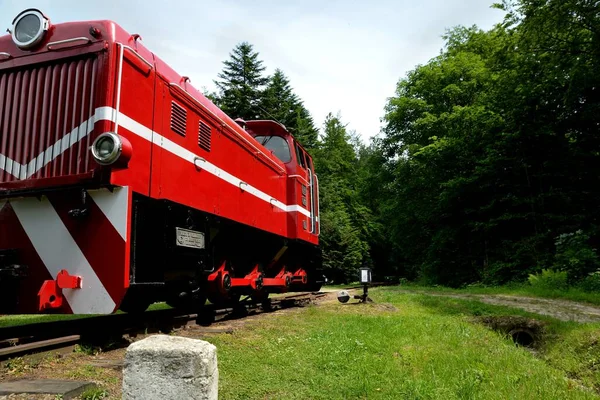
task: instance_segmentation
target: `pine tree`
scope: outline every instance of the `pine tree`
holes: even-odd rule
[[[236,46],[230,54],[230,59],[223,62],[225,66],[223,70],[218,76],[219,80],[214,82],[219,90],[216,99],[217,105],[227,114],[233,118],[256,119],[259,113],[257,106],[261,98],[263,87],[268,83],[268,78],[262,75],[265,69],[262,60],[259,60],[259,53],[254,50],[252,45],[246,42],[242,42]]]
[[[265,119],[274,119],[283,124],[302,145],[308,148],[313,148],[316,144],[318,136],[318,131],[314,125],[312,118],[300,99],[292,90],[289,80],[281,70],[277,69],[274,74],[270,77],[269,82],[263,93],[260,104],[260,111]]]
[[[360,204],[359,193],[356,186],[356,170],[359,161],[352,140],[339,116],[334,116],[330,113],[326,118],[324,125],[324,134],[313,154],[320,182],[321,228],[321,235],[320,239],[323,252],[323,264],[325,275],[335,282],[345,282],[357,279],[358,269],[367,258],[369,249],[367,238],[371,236],[368,221],[372,220],[366,207]]]
[[[294,111],[294,116],[295,120],[293,124],[293,130],[292,132],[294,136],[302,145],[308,149],[312,149],[317,146],[318,138],[318,129],[315,127],[314,122],[308,110],[304,106],[301,100],[297,105]]]

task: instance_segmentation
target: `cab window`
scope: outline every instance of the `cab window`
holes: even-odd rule
[[[298,163],[302,168],[306,168],[306,165],[303,151],[301,150],[297,144],[296,143],[295,147]]]
[[[279,136],[256,136],[255,139],[266,148],[272,152],[278,159],[285,163],[291,161],[291,155],[289,146],[287,141],[283,138]]]
[[[312,166],[312,162],[310,157],[307,154],[306,157],[306,161],[307,167],[309,170],[314,171]]]

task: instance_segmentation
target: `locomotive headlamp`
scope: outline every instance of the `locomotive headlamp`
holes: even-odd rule
[[[92,154],[97,163],[104,166],[113,164],[118,161],[127,163],[131,155],[131,146],[128,141],[117,134],[112,132],[107,132],[98,136],[94,141],[91,147]]]
[[[12,39],[17,46],[22,49],[28,49],[33,47],[39,43],[43,38],[49,27],[50,23],[48,19],[37,9],[27,9],[19,14],[13,21],[12,32]]]

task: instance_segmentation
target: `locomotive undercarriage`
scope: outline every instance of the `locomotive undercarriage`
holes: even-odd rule
[[[14,313],[17,304],[16,301],[18,294],[19,283],[27,276],[27,266],[19,263],[18,251],[15,249],[5,249],[0,251],[0,313]]]
[[[124,311],[143,311],[153,302],[166,301],[169,305],[180,308],[196,308],[208,301],[221,306],[235,306],[244,295],[255,302],[265,302],[270,293],[281,293],[291,291],[315,291],[320,289],[322,282],[320,249],[313,245],[285,238],[211,214],[192,209],[166,200],[156,200],[134,194],[132,207],[130,287],[120,307]]]

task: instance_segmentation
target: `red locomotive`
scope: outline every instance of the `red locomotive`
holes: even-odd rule
[[[200,306],[208,299],[214,303],[235,303],[244,295],[261,302],[274,292],[318,290],[322,282],[320,250],[318,246],[319,224],[318,182],[311,157],[278,122],[264,120],[250,121],[232,120],[141,43],[141,36],[128,33],[112,21],[73,22],[54,25],[40,10],[27,9],[14,18],[11,33],[0,38],[0,313],[62,312],[82,314],[145,310],[150,303],[162,300],[179,307]]]

